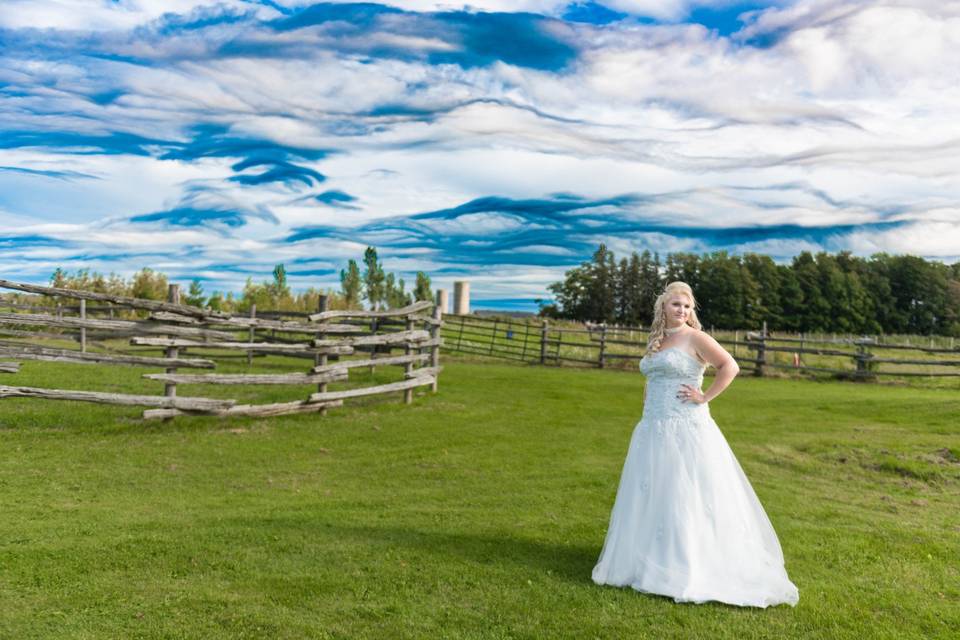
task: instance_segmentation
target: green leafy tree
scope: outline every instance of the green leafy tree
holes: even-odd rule
[[[154,272],[151,268],[145,267],[134,275],[130,290],[131,297],[153,300],[166,300],[168,293],[168,280],[165,274]]]
[[[768,324],[769,329],[780,329],[792,331],[802,331],[804,319],[804,294],[795,271],[788,265],[777,265],[777,270],[779,283],[778,296],[781,307],[781,315],[779,324]]]
[[[271,310],[275,309],[275,299],[270,283],[255,283],[251,277],[248,277],[246,281],[239,301],[236,307],[237,311],[246,313],[250,311],[254,304],[259,311]]]
[[[665,284],[675,281],[681,281],[685,282],[693,288],[695,294],[699,295],[700,283],[700,256],[690,253],[674,253],[667,256],[665,267]]]
[[[775,264],[770,257],[750,254],[739,257],[721,251],[701,256],[689,253],[667,254],[664,267],[647,252],[638,257],[636,253],[617,262],[605,245],[601,245],[589,260],[565,272],[564,279],[546,287],[554,296],[553,303],[538,301],[541,315],[568,319],[649,324],[653,303],[665,281],[683,280],[692,286],[698,295],[703,323],[723,328],[756,328],[764,322],[773,330],[864,333],[907,333],[960,335],[960,263],[949,265],[915,256],[891,256],[879,253],[865,259],[844,251],[837,254],[801,252],[788,264]]]
[[[431,286],[431,279],[424,271],[418,271],[416,274],[416,280],[414,292],[414,297],[416,301],[428,301],[433,300],[433,294]]]
[[[587,319],[586,295],[590,282],[588,263],[584,263],[579,266],[565,272],[564,281],[552,283],[546,287],[553,294],[555,301],[556,315],[555,317],[580,320]]]
[[[941,318],[947,302],[947,286],[949,270],[945,265],[929,262],[918,256],[897,256],[890,259],[890,268],[889,272],[891,288],[899,318],[903,320],[900,332],[926,334],[934,333],[941,325]]]
[[[946,296],[946,307],[943,317],[943,333],[955,337],[960,337],[960,278],[952,277],[948,282]]]
[[[600,244],[599,248],[593,255],[588,267],[590,285],[585,293],[586,319],[596,322],[614,322],[616,318],[616,288],[617,268],[614,254],[604,244]]]
[[[216,291],[212,293],[207,302],[207,306],[212,310],[217,311],[226,311],[225,301],[222,292]]]
[[[744,327],[760,327],[763,321],[767,321],[769,326],[781,327],[784,323],[783,310],[781,299],[781,280],[780,273],[775,262],[768,256],[750,253],[742,256],[742,265],[749,273],[755,287],[745,292],[746,304],[744,322]]]
[[[112,295],[123,296],[128,296],[128,284],[123,277],[115,273],[111,272],[106,280],[104,292]]]
[[[388,308],[399,308],[407,305],[411,303],[410,295],[405,290],[405,284],[402,278],[397,279],[394,273],[387,273],[385,281],[386,303]]]
[[[873,317],[876,323],[873,333],[891,332],[897,330],[893,328],[904,323],[896,308],[896,302],[892,293],[890,279],[890,256],[882,253],[872,255],[870,260],[863,263],[861,275],[861,280],[870,297]]]
[[[363,282],[357,262],[351,258],[346,269],[340,271],[341,292],[347,307],[352,309],[359,307]]]
[[[369,303],[372,309],[381,309],[386,301],[386,276],[383,269],[382,264],[379,260],[376,249],[372,246],[368,246],[365,251],[363,260],[366,268],[365,269],[363,278],[365,289],[365,296]]]
[[[636,304],[639,298],[641,283],[639,257],[635,251],[629,258],[622,258],[619,263],[615,284],[616,288],[615,300],[616,306],[616,320],[619,324],[628,325],[633,325],[639,322],[636,316]]]
[[[639,263],[641,282],[638,300],[634,304],[635,309],[634,316],[636,325],[647,327],[652,324],[653,320],[655,303],[665,285],[661,270],[660,258],[658,254],[651,255],[649,251],[645,250],[640,257]]]
[[[737,328],[745,325],[744,311],[746,304],[745,287],[745,279],[750,273],[741,268],[739,259],[723,251],[719,251],[701,258],[698,272],[698,287],[693,290],[698,299],[698,313],[703,324],[707,327],[714,326],[720,328]]]
[[[64,269],[57,267],[51,276],[50,281],[50,286],[57,288],[66,288],[67,284],[68,274]]]
[[[553,302],[548,302],[546,299],[538,298],[533,300],[538,307],[538,317],[545,318],[562,318],[562,312],[559,306]]]
[[[793,259],[791,266],[803,295],[803,302],[799,327],[801,331],[827,331],[832,328],[831,315],[831,304],[821,291],[821,274],[813,255],[808,252],[803,252]]]
[[[283,308],[283,303],[288,301],[292,296],[290,288],[287,279],[287,273],[284,264],[276,264],[273,270],[273,283],[266,284],[273,299],[275,308]]]

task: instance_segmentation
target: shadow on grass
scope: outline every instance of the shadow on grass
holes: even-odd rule
[[[565,581],[582,584],[591,583],[591,572],[600,551],[600,546],[569,545],[552,542],[527,539],[510,532],[496,533],[459,533],[413,529],[394,526],[348,526],[327,523],[319,525],[323,530],[336,537],[341,537],[386,550],[396,546],[449,559],[471,562],[481,565],[494,566],[507,564],[525,567],[536,572],[547,573]]]
[[[600,547],[561,544],[525,539],[510,533],[494,534],[433,532],[395,527],[350,527],[326,524],[325,530],[338,531],[359,541],[388,548],[399,546],[455,560],[460,560],[493,566],[507,564],[524,567],[575,584],[594,587],[591,574],[600,552]],[[697,604],[698,608],[731,611],[746,615],[759,615],[764,609],[734,605],[716,600]],[[615,589],[668,606],[677,604],[673,597],[647,592],[637,592],[628,587],[596,587]]]

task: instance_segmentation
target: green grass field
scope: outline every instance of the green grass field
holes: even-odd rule
[[[857,638],[957,638],[960,625],[960,397],[956,390],[780,379],[739,379],[711,408],[780,535],[790,576],[800,589],[799,606],[759,610],[718,605],[678,605],[667,599],[592,584],[589,573],[600,549],[628,440],[642,409],[642,376],[622,371],[526,367],[446,359],[438,395],[420,391],[411,407],[394,398],[354,402],[323,417],[306,415],[264,419],[178,418],[168,422],[142,422],[139,409],[24,399],[0,400],[0,638]],[[3,376],[0,383],[156,393],[161,385],[140,379],[140,369],[25,362],[20,374]],[[247,398],[243,388],[182,389],[179,394]],[[307,389],[285,389],[259,401],[276,401],[304,395]],[[291,368],[279,359],[264,359],[257,370]]]

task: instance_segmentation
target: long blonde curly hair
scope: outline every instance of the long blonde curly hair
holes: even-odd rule
[[[649,335],[647,346],[647,351],[653,353],[660,350],[661,343],[665,335],[666,323],[666,317],[665,306],[669,299],[676,295],[683,295],[689,298],[692,306],[686,324],[700,331],[701,325],[696,313],[696,301],[692,289],[687,283],[680,281],[675,281],[668,284],[656,300],[654,307],[654,317]]]

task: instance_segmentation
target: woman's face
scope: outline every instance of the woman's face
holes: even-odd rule
[[[689,318],[691,312],[692,306],[690,299],[684,295],[673,295],[666,301],[665,306],[667,325],[671,327],[675,327],[686,323]]]

